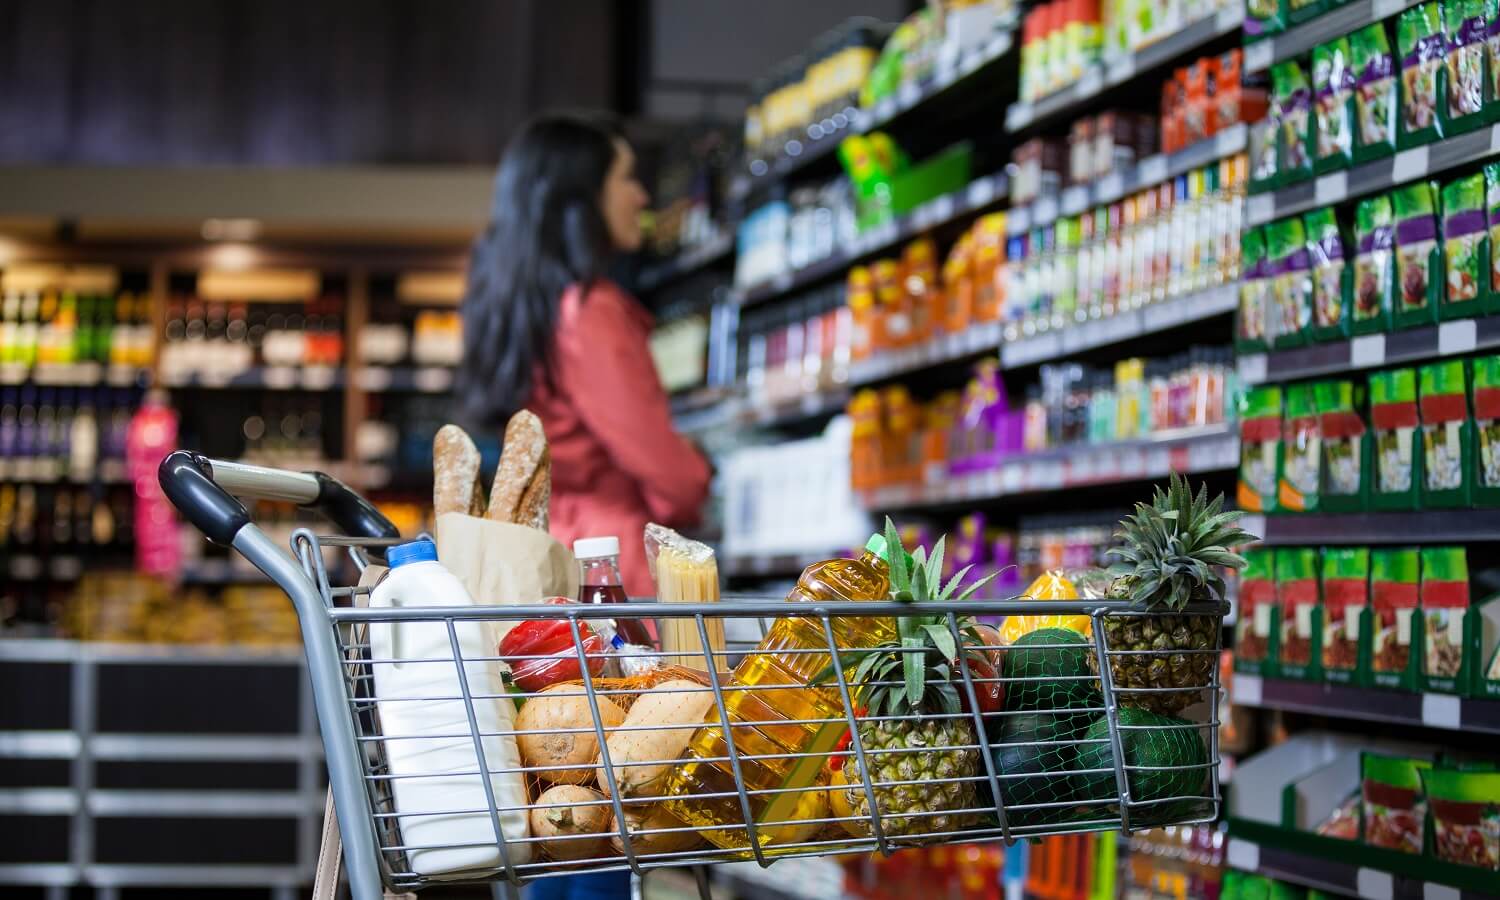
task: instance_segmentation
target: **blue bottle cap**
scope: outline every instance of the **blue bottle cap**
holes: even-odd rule
[[[431,540],[419,540],[387,548],[385,556],[389,568],[394,569],[407,564],[424,561],[437,561],[438,557],[435,545]]]

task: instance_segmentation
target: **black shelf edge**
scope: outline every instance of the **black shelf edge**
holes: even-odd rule
[[[1500,735],[1500,701],[1464,698],[1445,694],[1407,692],[1314,682],[1268,678],[1236,672],[1232,682],[1232,701],[1240,705],[1365,721],[1451,730],[1478,731]]]
[[[638,291],[642,294],[649,294],[688,276],[709,268],[732,257],[735,251],[735,242],[733,232],[726,231],[698,246],[665,260],[651,264],[643,268],[637,280]]]
[[[342,367],[320,367],[269,366],[253,368],[231,375],[208,374],[196,372],[162,374],[160,381],[164,387],[179,388],[296,390],[313,391],[335,390],[344,386],[347,375]]]
[[[851,363],[849,380],[852,385],[859,386],[878,382],[895,376],[963,361],[998,350],[1003,336],[1003,324],[996,321],[975,324],[961,332],[946,334],[917,346],[895,351],[886,351],[877,356]]]
[[[860,493],[860,499],[868,511],[893,511],[992,501],[1008,497],[1111,484],[1120,484],[1164,478],[1170,473],[1202,473],[1233,470],[1239,463],[1239,438],[1224,426],[1163,434],[1155,439],[1065,448],[1009,458],[988,471],[948,476],[940,481],[919,485],[899,485]]]
[[[1335,545],[1390,545],[1500,542],[1500,509],[1439,509],[1408,512],[1371,512],[1334,514],[1296,513],[1245,516],[1240,523],[1249,533],[1262,535],[1262,543],[1271,546]]]
[[[741,307],[753,306],[785,296],[842,273],[853,264],[891,251],[924,233],[989,209],[1008,195],[1008,181],[1002,172],[978,177],[961,189],[935,198],[899,218],[861,233],[850,245],[841,247],[825,258],[794,272],[783,273],[769,282],[737,290],[734,296]]]
[[[1239,375],[1243,384],[1280,383],[1396,365],[1410,364],[1447,356],[1500,348],[1500,315],[1450,321],[1434,325],[1294,349],[1242,355],[1237,360]]]
[[[829,390],[807,393],[796,399],[770,404],[759,405],[744,401],[736,412],[736,418],[740,423],[768,427],[777,427],[834,415],[843,412],[848,403],[850,392],[846,389],[835,388]]]
[[[1302,56],[1319,44],[1345,35],[1372,22],[1386,19],[1422,2],[1424,0],[1354,0],[1307,22],[1296,26],[1280,34],[1269,36],[1247,44],[1244,53],[1244,72],[1251,73],[1267,70],[1273,63]]]
[[[1243,151],[1247,145],[1248,126],[1241,123],[1171,154],[1154,154],[1141,160],[1127,173],[1117,173],[1064,189],[1055,197],[1043,198],[1009,209],[1006,223],[1008,236],[1016,236],[1036,227],[1045,227],[1062,215],[1077,215],[1090,208],[1114,202],[1127,195],[1154,186]]]
[[[1369,162],[1275,190],[1250,195],[1247,199],[1245,215],[1246,227],[1253,227],[1318,207],[1333,205],[1379,192],[1452,169],[1480,163],[1493,157],[1500,140],[1500,126],[1492,126],[1401,151],[1390,157]]]
[[[1168,36],[1121,58],[1103,61],[1093,66],[1074,85],[1028,103],[1016,102],[1008,108],[1005,119],[1005,130],[1010,133],[1018,133],[1038,124],[1077,110],[1108,89],[1131,81],[1138,73],[1151,71],[1214,40],[1241,28],[1244,18],[1243,6],[1232,6],[1205,17]]]
[[[1034,336],[1004,343],[1000,349],[1002,368],[1013,369],[1063,358],[1080,352],[1169,330],[1177,327],[1227,314],[1237,307],[1237,285],[1219,286],[1175,299],[1152,304],[1109,317],[1065,327]]]

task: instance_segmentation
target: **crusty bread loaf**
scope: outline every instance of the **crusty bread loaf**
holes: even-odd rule
[[[503,522],[522,522],[522,499],[548,458],[547,443],[541,423],[535,414],[523,409],[512,416],[506,427],[501,458],[493,484],[486,516],[491,520]],[[550,471],[547,477],[550,492]]]
[[[544,447],[542,461],[529,485],[522,495],[515,522],[545,532],[549,530],[549,510],[551,479],[550,450]]]
[[[433,506],[435,516],[452,512],[476,515],[483,515],[483,497],[480,482],[481,455],[478,449],[467,433],[460,426],[449,424],[440,428],[434,438],[433,457],[434,474],[433,489]]]

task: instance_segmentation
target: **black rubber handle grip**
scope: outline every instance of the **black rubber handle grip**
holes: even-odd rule
[[[224,546],[230,546],[236,534],[251,521],[249,514],[243,505],[213,480],[211,466],[205,457],[179,449],[168,455],[158,467],[158,480],[166,496],[179,511],[212,542]]]
[[[364,498],[337,479],[320,472],[309,473],[319,481],[319,496],[309,507],[317,510],[338,528],[342,534],[353,537],[398,539],[400,535],[395,525]],[[383,557],[383,548],[369,548],[371,552]]]

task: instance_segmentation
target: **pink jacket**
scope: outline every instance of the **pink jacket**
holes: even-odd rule
[[[582,537],[615,535],[620,539],[622,576],[630,596],[655,596],[642,544],[643,526],[650,520],[681,527],[697,524],[711,474],[704,456],[674,430],[667,398],[650,355],[648,341],[653,321],[648,311],[611,281],[599,281],[585,295],[578,286],[563,295],[556,333],[553,385],[539,379],[528,405],[542,422],[552,455],[551,533],[566,544]]]

